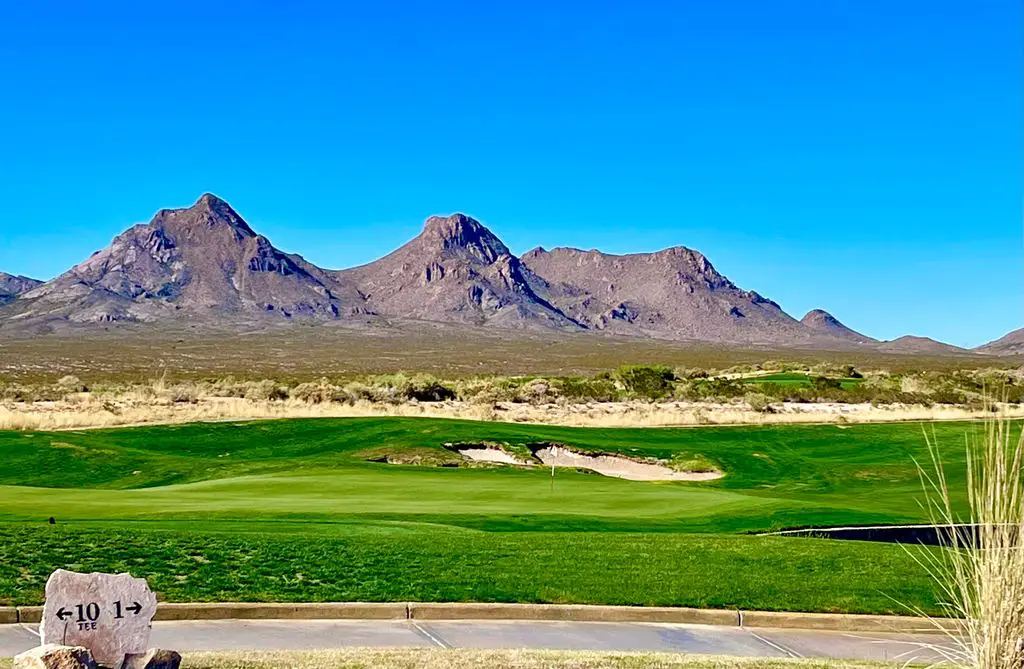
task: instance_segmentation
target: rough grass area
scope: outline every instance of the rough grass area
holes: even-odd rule
[[[894,663],[875,663],[829,660],[790,660],[709,656],[659,653],[626,653],[575,651],[467,650],[418,649],[414,650],[345,649],[332,651],[214,652],[184,654],[182,666],[188,669],[541,669],[669,669],[679,667],[703,669],[879,669],[901,666]],[[12,661],[8,658],[0,658],[0,669],[11,669]]]
[[[571,603],[907,614],[901,603],[937,613],[932,584],[915,562],[898,546],[812,539],[681,534],[586,532],[485,532],[407,522],[353,523],[241,523],[211,522],[174,524],[138,523],[84,527],[0,525],[0,604],[28,605],[41,603],[46,578],[57,566],[80,571],[128,572],[145,577],[163,601],[454,601]]]

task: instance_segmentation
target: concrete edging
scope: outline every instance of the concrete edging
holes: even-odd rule
[[[766,628],[783,628],[840,631],[938,633],[955,629],[959,621],[948,619],[932,619],[904,616],[774,612],[666,607],[492,603],[341,603],[159,603],[154,621],[363,619],[368,620],[526,620],[549,621],[671,623]],[[0,624],[37,623],[41,621],[43,606],[28,607],[0,607]]]
[[[650,622],[683,623],[736,626],[740,623],[738,611],[661,607],[647,607],[578,605],[481,603],[409,603],[409,618],[427,620],[532,620],[610,622]]]
[[[408,606],[404,603],[203,603],[194,604],[159,603],[154,620],[161,621],[242,619],[402,619],[408,618]]]

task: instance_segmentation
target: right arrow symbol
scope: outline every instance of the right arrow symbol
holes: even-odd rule
[[[138,616],[142,609],[142,605],[138,602],[134,602],[133,605],[125,607],[127,610],[132,612]]]

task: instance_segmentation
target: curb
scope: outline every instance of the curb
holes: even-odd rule
[[[425,620],[534,620],[600,622],[655,622],[739,626],[739,616],[738,611],[692,609],[686,608],[535,604],[452,603],[409,603],[409,618]]]
[[[36,606],[32,607],[18,607],[17,609],[18,617],[17,622],[22,623],[40,623],[42,619],[43,607],[41,606]]]
[[[511,620],[696,624],[738,627],[807,629],[815,630],[914,633],[939,633],[956,630],[959,620],[901,616],[751,611],[668,607],[491,603],[159,603],[154,621],[271,620],[361,619],[366,620]],[[41,621],[43,606],[28,607],[0,607],[0,624],[37,623]]]
[[[957,621],[946,619],[930,619],[922,617],[800,613],[780,612],[753,612],[741,611],[740,616],[740,627],[784,628],[814,630],[876,632],[915,633],[941,633],[954,630],[957,626]]]
[[[168,603],[159,603],[154,621],[170,621],[248,619],[306,620],[313,619],[361,619],[384,620],[408,618],[408,606],[403,603],[300,603],[289,604],[229,603],[190,604]]]

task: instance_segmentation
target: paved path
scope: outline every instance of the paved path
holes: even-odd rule
[[[242,621],[155,622],[151,645],[183,651],[214,650],[276,650],[354,647],[432,647],[485,649],[508,648],[683,652],[722,655],[770,657],[826,657],[852,659],[930,662],[937,657],[921,645],[944,641],[942,636],[928,635],[920,636],[673,624],[506,621],[366,621],[362,620]],[[35,625],[0,625],[0,656],[11,656],[39,644]]]

